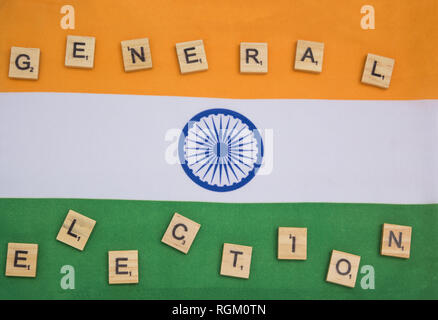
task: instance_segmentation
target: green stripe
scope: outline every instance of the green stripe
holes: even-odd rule
[[[438,205],[329,204],[325,203],[245,204],[106,200],[39,199],[0,199],[0,299],[438,299]],[[361,289],[361,273],[354,289],[325,282],[331,249],[361,255],[361,266],[372,265],[375,270],[375,290]],[[7,242],[39,243],[37,275],[36,279],[5,277]],[[139,249],[140,283],[136,285],[108,285],[107,250]],[[56,236],[69,208],[98,221],[83,253],[56,240]],[[409,260],[380,256],[379,251],[381,230],[383,222],[413,226],[411,256]],[[277,231],[278,226],[308,227],[308,259],[304,261],[280,261],[276,259]],[[177,212],[203,225],[187,256],[160,241],[174,212]],[[219,276],[223,242],[253,246],[251,272],[249,280]],[[76,271],[76,290],[62,290],[60,286],[60,268],[68,264],[74,266]]]

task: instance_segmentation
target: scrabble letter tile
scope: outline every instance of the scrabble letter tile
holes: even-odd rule
[[[166,244],[186,254],[189,250],[195,238],[201,225],[177,213],[175,213],[161,241]]]
[[[333,249],[329,267],[329,268],[326,280],[328,282],[334,283],[349,287],[354,288],[359,267],[360,261],[360,256],[334,250]]]
[[[150,53],[149,38],[141,38],[143,39],[138,39],[121,41],[121,45],[125,72],[133,71],[152,68],[151,51]]]
[[[204,48],[203,40],[198,40],[196,41],[192,41],[181,43],[176,44],[176,48],[180,69],[181,74],[203,71],[208,69],[208,65]]]
[[[65,62],[65,66],[69,67],[82,68],[86,68],[91,69],[94,67],[95,37],[71,36],[67,36],[66,51]]]
[[[128,250],[126,251],[108,251],[109,265],[109,284],[120,284],[137,283],[139,282],[138,267],[138,250]]]
[[[391,58],[382,57],[377,55],[372,54],[368,54],[367,57],[362,77],[362,83],[363,83],[383,88],[389,88],[392,73],[394,66],[395,60]]]
[[[322,71],[323,60],[324,48],[324,43],[310,41],[298,40],[297,42],[295,62],[295,70],[299,70],[303,71],[319,73]]]
[[[76,212],[70,209],[56,238],[56,239],[77,249],[82,251],[84,248],[95,225],[96,221],[91,219]]]
[[[278,259],[295,260],[307,260],[307,228],[299,228],[279,227],[278,232]]]
[[[11,47],[10,61],[9,70],[9,78],[38,80],[39,69],[40,48],[31,48]]]
[[[8,243],[8,247],[6,267],[6,276],[23,277],[36,277],[37,264],[38,244],[16,243]]]
[[[385,223],[383,225],[381,247],[381,255],[390,256],[409,259],[410,255],[411,237],[412,232],[412,228],[409,226],[405,226],[389,224]]]
[[[252,251],[252,247],[232,244],[225,243],[223,247],[223,251],[221,268],[220,275],[249,279],[251,261]]]
[[[242,42],[240,45],[240,73],[268,73],[268,43],[248,43]]]

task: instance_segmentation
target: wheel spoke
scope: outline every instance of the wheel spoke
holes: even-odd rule
[[[215,142],[211,140],[210,136],[206,134],[202,128],[197,124],[196,125],[201,131],[205,136],[207,140],[211,141],[212,147],[214,143]]]
[[[211,136],[209,137],[214,138],[214,134],[213,133],[208,125],[204,119],[203,121],[211,135]],[[219,141],[215,140],[214,143],[216,143]]]

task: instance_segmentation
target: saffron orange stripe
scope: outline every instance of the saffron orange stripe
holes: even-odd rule
[[[335,2],[328,0],[279,0],[272,2],[261,0],[228,1],[180,0],[141,1],[117,0],[60,1],[48,0],[33,1],[17,0],[0,0],[0,28],[3,32],[0,38],[0,92],[76,92],[234,98],[342,99],[374,99],[378,100],[405,99],[438,99],[438,43],[430,40],[438,38],[438,25],[435,20],[438,7],[436,0],[398,1],[366,1],[375,8],[376,30],[362,30],[360,24],[362,16],[360,9],[365,3],[361,0],[340,0]],[[8,78],[10,46],[36,47],[41,49],[40,79],[36,81],[13,80]],[[95,68],[91,70],[78,70],[64,67],[66,35],[96,36]],[[175,49],[175,43],[198,39],[204,40],[209,67],[207,72],[185,75],[180,75]],[[395,67],[390,88],[385,90],[359,83],[367,52],[395,59]],[[124,73],[120,41],[149,37],[154,67],[150,70],[129,73]],[[316,75],[292,70],[296,43],[298,39],[325,42],[323,73]],[[267,42],[269,51],[269,72],[264,75],[243,75],[239,73],[239,42]],[[75,30],[64,30],[60,27],[61,7],[67,3],[75,7]]]

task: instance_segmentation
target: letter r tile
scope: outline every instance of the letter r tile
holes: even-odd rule
[[[297,70],[316,73],[321,73],[322,71],[323,60],[324,52],[324,43],[311,41],[299,40],[297,42],[294,69]]]

